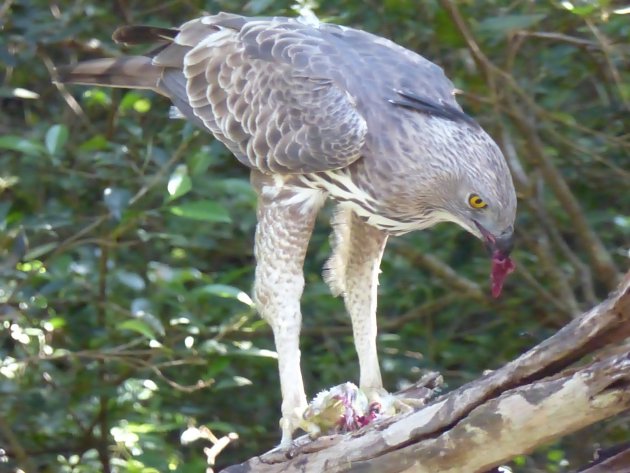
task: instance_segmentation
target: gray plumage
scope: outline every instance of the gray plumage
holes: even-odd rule
[[[113,35],[116,41],[133,44],[154,43],[154,49],[148,55],[90,61],[58,69],[58,81],[153,90],[169,98],[176,109],[170,116],[187,118],[222,141],[242,164],[252,169],[252,182],[259,195],[259,221],[256,240],[257,265],[255,296],[261,314],[272,325],[278,349],[283,397],[283,445],[287,445],[306,405],[299,367],[298,335],[301,319],[299,304],[303,286],[301,267],[314,219],[325,198],[330,196],[340,206],[333,224],[335,235],[334,253],[327,266],[326,278],[334,292],[343,294],[353,322],[355,341],[361,365],[361,387],[373,398],[383,394],[375,348],[376,275],[387,237],[425,228],[442,221],[453,221],[488,244],[497,260],[505,262],[511,246],[516,200],[510,173],[498,147],[479,125],[463,112],[453,97],[453,85],[438,66],[389,40],[352,28],[287,18],[251,18],[223,13],[189,21],[177,29],[124,26]],[[480,197],[483,207],[472,206],[474,196]]]

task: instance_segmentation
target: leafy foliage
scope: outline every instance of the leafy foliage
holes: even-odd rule
[[[205,11],[233,11],[259,15],[293,14],[310,6],[321,19],[367,29],[395,40],[439,63],[463,92],[461,102],[502,145],[514,173],[520,199],[518,266],[499,303],[487,297],[489,264],[480,244],[450,224],[394,240],[386,252],[380,289],[380,353],[387,387],[395,390],[427,369],[441,370],[450,386],[461,384],[511,359],[605,295],[628,262],[630,219],[628,115],[630,100],[627,39],[630,35],[628,16],[607,2],[465,2],[454,13],[448,2],[413,2],[408,0],[292,2],[274,0],[230,1],[115,2],[25,0],[0,4],[0,61],[4,63],[0,147],[0,400],[0,468],[85,473],[101,471],[149,472],[162,471],[198,472],[207,466],[202,449],[215,436],[238,432],[237,448],[228,448],[218,459],[225,465],[272,447],[278,441],[279,391],[271,333],[255,312],[248,294],[254,276],[252,251],[256,201],[245,170],[210,136],[180,121],[169,121],[167,101],[150,93],[52,85],[52,65],[119,53],[108,35],[121,23],[176,25]],[[329,252],[327,216],[318,223],[306,267],[303,350],[307,386],[311,393],[357,376],[351,331],[340,300],[331,298],[319,274]],[[627,419],[617,419],[513,462],[515,471],[564,471],[587,460],[595,443],[613,443],[629,436]],[[470,30],[456,21],[458,11]]]

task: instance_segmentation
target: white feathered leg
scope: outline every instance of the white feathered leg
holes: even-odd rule
[[[333,221],[334,235],[334,245],[333,254],[327,265],[325,277],[335,295],[343,294],[346,306],[351,318],[355,345],[360,364],[360,388],[374,401],[380,393],[384,394],[376,346],[377,327],[376,316],[378,278],[381,259],[387,240],[387,234],[365,223],[349,209],[340,208]]]
[[[303,190],[298,193],[278,187],[272,182],[258,175],[252,179],[259,193],[258,220],[255,243],[256,266],[254,295],[257,307],[261,315],[270,325],[273,331],[278,358],[280,380],[282,396],[282,417],[281,421],[282,437],[280,447],[285,449],[291,446],[292,434],[300,425],[307,404],[300,366],[299,336],[301,325],[300,301],[304,286],[303,263],[315,219],[325,197],[320,191]]]

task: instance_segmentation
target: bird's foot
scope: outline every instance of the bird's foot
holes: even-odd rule
[[[373,423],[378,420],[409,412],[425,405],[426,399],[405,396],[406,392],[399,394],[390,394],[382,388],[368,388],[360,389],[352,383],[344,383],[319,393],[305,408],[295,408],[291,415],[284,415],[280,422],[282,430],[282,440],[278,447],[265,454],[260,458],[266,463],[277,463],[293,457],[312,440],[325,436],[356,431]],[[293,440],[293,433],[300,428],[309,435]]]
[[[290,410],[288,414],[284,414],[279,422],[282,434],[281,441],[278,446],[261,456],[261,459],[266,463],[278,463],[294,457],[297,453],[301,445],[299,441],[301,439],[293,440],[293,434],[300,428],[308,432],[308,426],[304,421],[304,416],[307,406],[297,407]]]
[[[283,415],[280,421],[280,425],[282,433],[282,437],[278,449],[288,452],[294,447],[293,438],[294,431],[301,429],[308,433],[311,427],[304,422],[304,416],[309,406],[304,405],[304,406],[295,407],[287,414]]]
[[[425,405],[425,400],[412,397],[408,397],[403,394],[393,394],[388,392],[382,388],[364,388],[365,394],[371,406],[378,412],[376,418],[392,417],[399,414],[403,414],[411,412]]]
[[[280,423],[282,430],[282,441],[278,447],[264,456],[272,455],[282,461],[292,457],[311,440],[324,436],[356,431],[379,420],[411,412],[422,407],[440,391],[443,381],[439,373],[428,372],[422,378],[399,393],[393,394],[380,387],[360,389],[352,383],[345,383],[321,392],[305,407],[292,409],[292,415],[284,416]],[[309,434],[293,441],[293,433],[299,428]]]
[[[395,415],[408,413],[423,407],[434,397],[440,392],[444,382],[442,376],[436,372],[427,372],[417,381],[409,385],[402,390],[394,394],[389,393],[382,388],[363,388],[364,391],[371,405],[380,405],[380,416],[390,417]]]
[[[344,383],[319,393],[311,402],[304,413],[302,428],[313,438],[326,434],[337,433],[343,433],[355,430],[369,423],[370,407],[366,396],[357,386],[351,383]]]
[[[368,425],[381,416],[382,410],[382,396],[373,396],[372,400],[365,392],[352,383],[344,383],[319,393],[311,402],[305,411],[300,427],[308,433],[311,438],[316,438],[322,435],[351,432]],[[386,391],[380,390],[386,395]]]

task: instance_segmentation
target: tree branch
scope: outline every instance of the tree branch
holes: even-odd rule
[[[575,319],[552,336],[505,366],[437,399],[418,411],[385,419],[368,428],[349,434],[322,437],[312,441],[305,437],[298,439],[294,457],[287,458],[273,452],[225,469],[225,473],[253,472],[260,473],[291,472],[380,472],[384,473],[427,472],[485,471],[544,443],[630,409],[630,355],[627,349],[598,354],[600,349],[622,342],[630,336],[630,271],[620,286],[608,299]],[[572,365],[589,355],[590,363],[578,367]]]
[[[587,467],[579,471],[578,473],[604,473],[630,471],[630,443],[626,443],[625,445],[614,447],[608,451],[601,452],[597,451],[597,459]]]

